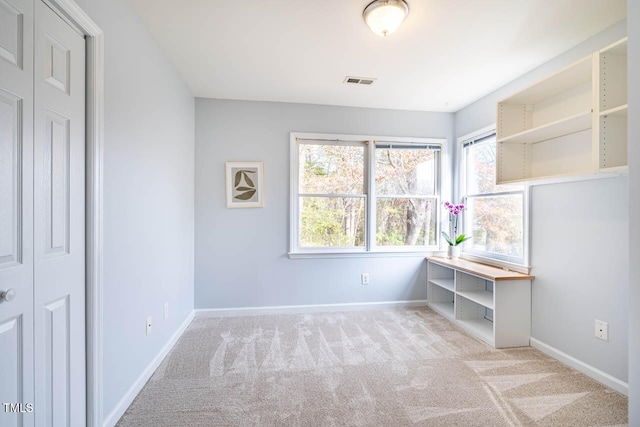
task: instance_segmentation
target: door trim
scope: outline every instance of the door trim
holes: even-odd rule
[[[42,0],[70,24],[84,34],[86,42],[86,168],[85,176],[86,188],[86,205],[85,209],[86,219],[86,284],[86,393],[87,427],[101,427],[103,420],[103,321],[102,317],[103,285],[103,135],[104,121],[104,33],[84,11],[72,0]]]

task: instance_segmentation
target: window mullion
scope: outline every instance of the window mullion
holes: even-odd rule
[[[365,246],[367,251],[371,251],[375,250],[376,244],[376,210],[375,175],[375,144],[370,141],[368,142],[365,158],[365,182],[367,197],[365,221],[366,232],[365,241]]]
[[[376,198],[381,199],[425,199],[423,200],[433,199],[437,200],[438,199],[438,195],[425,195],[405,194],[385,194],[381,195],[377,195]]]
[[[437,153],[436,160],[435,181],[436,208],[435,243],[437,248],[440,248],[441,240],[441,234],[442,212],[441,206],[442,200],[443,170],[443,158],[442,150]]]
[[[341,194],[333,193],[329,193],[325,194],[321,193],[299,193],[297,197],[315,197],[338,198],[366,198],[367,196],[366,194],[350,193]]]

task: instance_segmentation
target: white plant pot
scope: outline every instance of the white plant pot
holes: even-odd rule
[[[459,258],[461,251],[461,247],[459,246],[453,246],[449,245],[448,248],[448,258],[452,259],[456,259]]]

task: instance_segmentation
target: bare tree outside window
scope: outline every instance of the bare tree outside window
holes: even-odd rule
[[[415,246],[434,245],[436,241],[435,231],[437,198],[434,198],[436,185],[435,179],[436,163],[435,155],[436,151],[423,148],[414,148],[403,146],[381,146],[376,147],[375,177],[376,199],[376,243],[380,246]]]

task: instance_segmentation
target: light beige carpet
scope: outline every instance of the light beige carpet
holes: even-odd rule
[[[121,419],[117,426],[502,426],[612,426],[627,424],[627,398],[532,348],[496,350],[469,336],[427,308],[391,310],[195,319]]]

